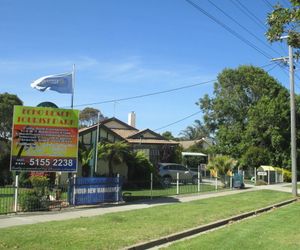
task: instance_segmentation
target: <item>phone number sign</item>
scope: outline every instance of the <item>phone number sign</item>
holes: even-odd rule
[[[12,146],[11,151],[11,170],[22,171],[47,172],[76,172],[78,163],[78,128],[79,110],[62,109],[43,107],[14,106]]]

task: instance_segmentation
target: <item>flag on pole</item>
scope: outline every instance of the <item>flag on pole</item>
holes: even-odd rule
[[[31,87],[43,92],[46,90],[52,90],[61,93],[73,94],[73,80],[72,73],[65,73],[63,74],[51,75],[42,77],[38,79],[31,83]]]

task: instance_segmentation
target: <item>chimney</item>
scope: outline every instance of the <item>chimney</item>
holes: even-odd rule
[[[128,125],[133,126],[131,127],[136,127],[136,115],[134,111],[133,111],[129,113],[128,116]]]

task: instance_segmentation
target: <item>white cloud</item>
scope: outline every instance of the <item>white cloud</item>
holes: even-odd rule
[[[9,76],[16,73],[29,76],[33,79],[44,74],[52,74],[70,71],[72,70],[72,66],[75,62],[76,67],[76,71],[80,77],[94,81],[108,82],[116,84],[147,84],[152,83],[163,84],[171,87],[186,84],[192,84],[200,81],[204,81],[214,79],[216,75],[208,75],[203,73],[206,69],[193,65],[185,65],[166,63],[161,62],[150,65],[147,61],[143,60],[139,57],[130,57],[125,59],[105,60],[101,60],[94,58],[85,56],[71,59],[31,60],[0,60],[0,73],[3,75]]]

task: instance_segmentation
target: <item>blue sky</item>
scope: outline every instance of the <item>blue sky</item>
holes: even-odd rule
[[[215,79],[222,70],[227,67],[234,68],[245,63],[260,66],[271,64],[270,59],[235,37],[184,0],[75,0],[28,0],[24,1],[8,0],[0,0],[0,93],[7,92],[18,95],[25,105],[34,106],[44,101],[51,101],[62,107],[70,107],[71,97],[67,94],[61,94],[51,91],[43,93],[29,87],[31,82],[42,76],[67,72],[72,70],[72,65],[76,64],[76,76],[74,106],[123,98],[176,88]],[[87,105],[101,110],[104,115],[110,117],[114,116],[126,122],[129,111],[135,111],[137,116],[137,127],[155,129],[165,126],[199,111],[195,103],[205,94],[213,94],[213,82],[198,86],[168,93],[120,102],[94,105]],[[251,13],[259,20],[265,24],[266,13],[271,11],[268,3],[274,4],[279,1],[267,0],[225,0],[221,1],[210,0],[216,5],[267,44],[265,46],[217,9],[207,0],[192,0],[198,5],[242,37],[273,57],[287,56],[287,49],[284,43],[269,45],[264,37],[265,27],[251,19],[245,13]],[[199,114],[157,132],[171,131],[175,135],[192,123],[196,118],[201,120],[203,115]],[[288,75],[281,68],[270,65],[265,68],[284,85],[288,87]],[[280,0],[285,7],[288,0]],[[242,8],[240,4],[246,6],[247,10]],[[85,106],[78,106],[82,110]]]

